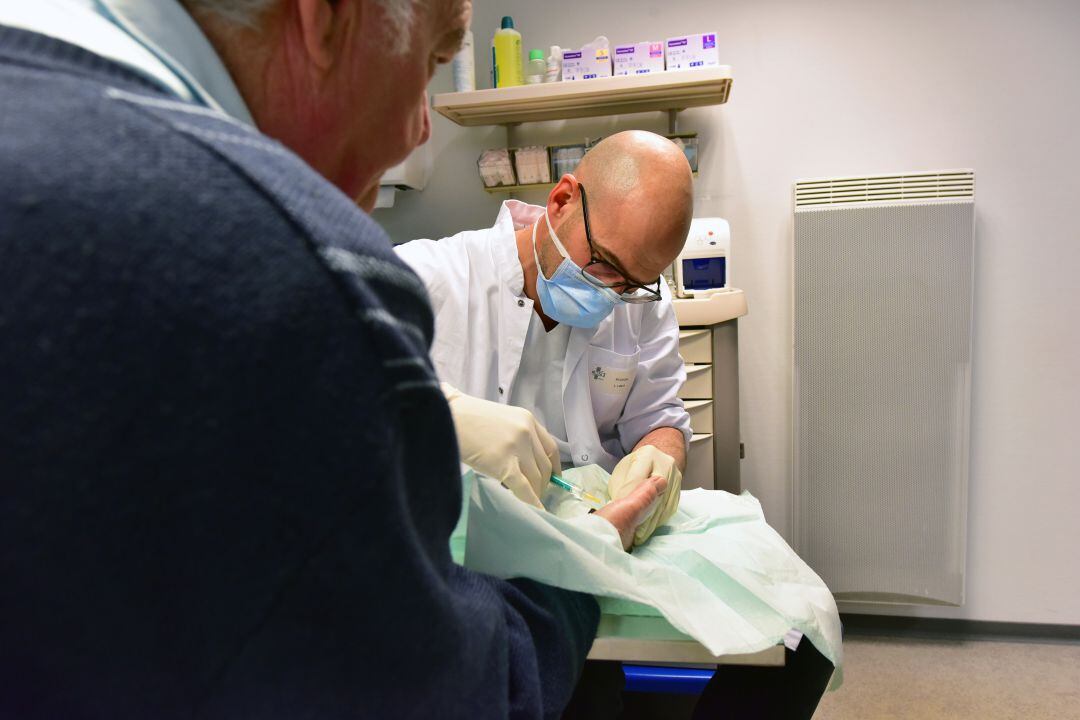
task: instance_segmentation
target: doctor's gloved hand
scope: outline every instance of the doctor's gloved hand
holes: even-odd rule
[[[562,474],[558,447],[554,439],[528,410],[485,400],[464,394],[446,383],[442,383],[443,392],[450,406],[457,436],[461,460],[479,473],[498,480],[510,489],[519,499],[537,507],[542,507],[540,497],[548,485],[551,474]]]
[[[634,545],[638,545],[646,541],[658,527],[669,519],[678,508],[681,489],[682,474],[672,457],[652,445],[644,445],[622,459],[614,468],[608,486],[609,495],[613,501],[628,496],[640,485],[652,476],[659,476],[666,480],[666,490],[649,515],[638,527],[634,535]]]

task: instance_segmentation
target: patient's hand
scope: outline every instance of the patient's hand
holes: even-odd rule
[[[610,502],[594,513],[611,523],[618,531],[624,550],[628,550],[633,542],[635,532],[639,525],[647,519],[667,487],[667,481],[659,476],[653,476],[641,484],[630,494],[620,499]]]

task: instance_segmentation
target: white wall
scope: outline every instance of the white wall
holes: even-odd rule
[[[897,613],[1002,621],[1080,624],[1080,321],[1080,238],[1075,211],[1080,199],[1080,2],[1064,0],[1023,3],[983,0],[835,1],[695,0],[678,3],[551,0],[547,2],[480,2],[475,11],[478,86],[487,87],[487,44],[501,14],[512,14],[529,47],[580,44],[601,33],[616,41],[649,40],[695,30],[717,30],[722,62],[733,65],[735,80],[728,105],[684,112],[681,128],[701,132],[703,156],[696,188],[697,214],[726,216],[733,227],[733,281],[748,293],[750,313],[740,324],[742,431],[748,454],[742,466],[744,486],[762,500],[770,524],[789,537],[791,464],[791,275],[791,184],[796,178],[961,167],[975,168],[977,220],[976,300],[967,605],[959,609],[889,609]],[[474,162],[482,149],[506,144],[502,128],[459,128],[438,117],[435,123],[436,170],[431,187],[376,215],[397,239],[443,235],[492,223],[500,200],[481,191]],[[570,141],[632,127],[663,131],[666,119],[655,113],[608,120],[550,123],[522,128],[523,141]],[[433,83],[435,93],[449,89],[448,71]]]

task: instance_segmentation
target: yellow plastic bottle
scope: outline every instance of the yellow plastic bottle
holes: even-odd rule
[[[515,30],[512,17],[504,16],[501,22],[501,28],[494,35],[492,42],[493,86],[497,88],[517,86],[524,84],[522,63],[521,34]]]

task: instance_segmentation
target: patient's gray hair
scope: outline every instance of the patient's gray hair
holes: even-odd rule
[[[255,29],[259,27],[262,16],[283,0],[180,0],[194,14],[212,14],[230,23]],[[397,54],[403,53],[410,46],[413,17],[417,6],[425,0],[376,0],[386,13],[393,30],[393,37],[387,38],[390,49]],[[326,0],[333,3],[338,0]]]

